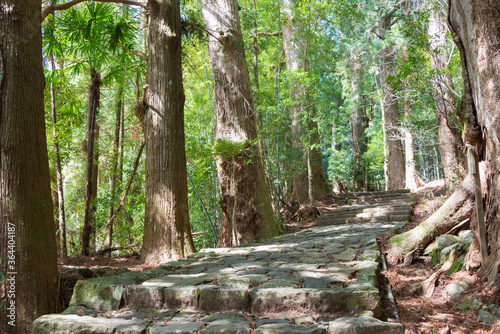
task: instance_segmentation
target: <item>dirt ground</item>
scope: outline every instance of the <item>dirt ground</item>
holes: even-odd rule
[[[495,333],[499,329],[498,325],[488,325],[478,320],[477,311],[471,310],[464,312],[460,312],[454,308],[469,297],[473,296],[481,301],[485,305],[495,305],[500,306],[500,293],[498,285],[490,289],[476,277],[475,273],[471,271],[463,271],[457,272],[450,276],[445,273],[438,280],[433,296],[425,299],[421,294],[420,283],[429,277],[439,266],[433,268],[430,259],[421,257],[416,260],[412,265],[406,267],[402,265],[388,265],[388,269],[381,272],[381,280],[389,282],[395,299],[397,316],[407,329],[406,334],[472,334]],[[70,270],[77,268],[84,268],[95,269],[99,267],[124,268],[131,270],[143,270],[148,268],[140,263],[138,253],[133,253],[126,257],[114,258],[105,257],[89,258],[77,256],[67,258],[59,261],[59,268],[61,279],[61,289],[60,304],[61,312],[68,306],[74,285],[81,276]],[[282,212],[289,222],[285,226],[285,231],[289,233],[313,226],[317,220],[318,214],[322,215],[336,207],[343,204],[343,198],[332,198],[316,202],[314,207],[307,206],[286,208]],[[446,199],[443,183],[436,182],[421,189],[417,192],[417,204],[414,209],[410,223],[406,229],[411,229],[436,211]],[[456,300],[448,296],[444,288],[447,284],[459,281],[467,278],[471,283],[466,293]],[[385,295],[383,301],[384,318],[389,321],[395,321],[394,307]],[[379,240],[384,251],[389,236],[380,236]]]
[[[407,334],[444,334],[448,333],[455,334],[466,334],[495,333],[500,328],[496,325],[488,325],[478,320],[477,310],[469,310],[465,312],[459,312],[455,307],[472,296],[478,299],[485,305],[500,305],[500,292],[497,286],[491,289],[478,279],[473,271],[459,271],[450,276],[446,273],[440,276],[436,284],[436,288],[431,298],[424,298],[419,285],[441,266],[439,265],[433,268],[429,257],[420,257],[410,266],[388,264],[388,269],[381,273],[390,283],[396,303],[397,312],[401,322],[405,325]],[[440,207],[446,198],[444,186],[441,182],[434,182],[416,192],[417,196],[417,202],[406,230],[410,230],[428,217]],[[471,283],[467,291],[459,299],[454,299],[447,294],[445,290],[446,285],[460,280],[468,279]],[[380,240],[383,251],[387,248],[387,242],[390,236],[381,236]],[[385,299],[386,311],[392,308]],[[394,318],[394,314],[386,314],[388,318]],[[469,229],[465,225],[463,229]]]

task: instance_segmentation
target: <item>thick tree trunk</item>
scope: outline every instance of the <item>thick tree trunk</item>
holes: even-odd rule
[[[487,139],[484,155],[488,170],[487,189],[485,204],[485,220],[488,224],[488,231],[489,253],[487,258],[483,260],[483,266],[478,272],[478,276],[488,279],[489,286],[497,281],[500,262],[500,124],[500,113],[500,54],[498,50],[500,43],[500,8],[497,0],[450,0],[449,7],[449,25],[461,52],[461,56],[464,67],[464,79],[466,88],[470,87],[472,107],[471,114],[477,117],[478,124],[481,128],[483,137]],[[482,156],[482,146],[476,144],[473,137],[469,142],[472,147],[477,147],[479,155]]]
[[[115,133],[115,137],[112,158],[112,169],[110,177],[110,202],[108,208],[108,223],[106,229],[106,246],[112,249],[113,231],[113,221],[111,218],[114,214],[114,203],[116,195],[118,169],[119,151],[120,147],[121,127],[122,102],[123,92],[123,88],[121,82],[118,91],[116,110]],[[108,255],[111,256],[111,251]]]
[[[148,53],[149,57],[147,79],[149,87],[146,102],[148,106],[144,120],[144,127],[146,146],[146,195],[143,246],[141,256],[144,263],[150,264],[182,258],[195,251],[190,228],[187,192],[187,177],[184,126],[184,107],[185,97],[182,82],[180,15],[180,0],[148,0],[149,13],[148,32]]]
[[[405,185],[405,163],[399,123],[398,122],[399,111],[397,101],[390,86],[387,83],[388,76],[392,74],[391,66],[394,62],[394,52],[389,47],[385,47],[380,54],[380,58],[381,76],[383,96],[382,102],[383,114],[384,144],[384,168],[386,184],[386,190],[404,189]]]
[[[57,257],[53,211],[51,196],[47,144],[45,128],[43,87],[44,83],[41,52],[42,42],[40,21],[41,15],[41,0],[4,0],[0,6],[0,91],[0,270],[8,281],[0,279],[0,302],[6,302],[0,309],[0,333],[31,333],[32,322],[41,315],[56,312],[58,288]]]
[[[58,211],[57,209],[61,254],[63,257],[67,257],[67,244],[66,225],[65,214],[64,193],[64,189],[61,163],[60,159],[59,140],[57,125],[56,91],[54,83],[51,83],[50,87],[51,95],[52,128],[54,141],[53,146],[55,154],[55,164],[57,180],[56,184]],[[55,62],[53,54],[50,55],[51,70],[55,71]]]
[[[457,224],[470,217],[474,207],[474,179],[472,175],[468,175],[461,184],[441,207],[441,208],[423,222],[411,230],[395,236],[390,239],[390,247],[388,257],[389,262],[394,263],[409,255],[412,257],[419,255],[425,248],[430,243],[438,236],[447,232]]]
[[[93,218],[95,211],[95,200],[97,193],[97,175],[96,170],[97,164],[96,155],[96,151],[97,123],[96,119],[98,114],[98,110],[100,101],[100,86],[101,84],[100,73],[96,72],[92,67],[90,70],[91,84],[89,88],[87,122],[86,153],[87,160],[86,171],[86,186],[85,209],[85,213],[82,234],[82,256],[90,256],[90,243],[93,230]]]
[[[457,117],[454,111],[454,105],[453,96],[451,92],[452,86],[452,82],[450,74],[446,72],[447,64],[445,48],[447,40],[447,31],[445,21],[440,13],[434,12],[429,23],[428,33],[430,37],[431,65],[433,69],[437,71],[433,79],[434,92],[433,97],[435,103],[438,126],[439,148],[441,157],[441,161],[446,183],[452,190],[462,180],[465,173],[465,161],[464,146],[460,131],[455,124],[457,124]]]
[[[215,138],[218,152],[216,159],[221,191],[221,203],[223,215],[222,228],[219,244],[226,246],[244,244],[255,240],[267,238],[277,235],[281,231],[274,215],[264,173],[263,163],[257,141],[257,129],[255,112],[239,19],[237,0],[201,0],[204,21],[209,32],[208,39],[209,56],[214,80],[214,89],[216,120]]]
[[[327,182],[322,163],[321,150],[310,148],[319,143],[318,125],[313,120],[315,112],[314,107],[310,101],[309,93],[306,86],[298,79],[294,79],[290,85],[289,92],[291,103],[291,120],[292,144],[296,153],[302,164],[296,164],[293,179],[292,199],[302,202],[306,199],[312,200],[331,195],[331,189]],[[303,25],[300,19],[294,15],[295,0],[285,0],[282,6],[287,19],[282,29],[287,70],[296,75],[309,70],[306,39],[301,30]],[[302,139],[306,133],[311,134],[307,142],[303,144]],[[309,121],[302,121],[305,116]]]
[[[394,73],[392,67],[395,60],[395,53],[385,40],[387,34],[391,29],[394,23],[394,16],[397,10],[396,7],[382,16],[379,22],[378,31],[378,36],[385,42],[386,46],[382,48],[379,55],[381,84],[382,92],[382,114],[384,137],[384,171],[386,184],[385,186],[386,190],[390,190],[401,189],[405,187],[405,163],[401,138],[401,134],[399,130],[398,118],[399,114],[397,99],[392,89],[387,82],[387,78]]]

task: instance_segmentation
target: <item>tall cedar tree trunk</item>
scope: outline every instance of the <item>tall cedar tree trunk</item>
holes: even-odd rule
[[[478,272],[478,276],[488,279],[489,286],[497,282],[500,262],[500,120],[498,116],[500,112],[500,55],[498,51],[500,46],[500,5],[497,0],[450,0],[449,19],[450,29],[454,35],[459,48],[464,69],[464,79],[466,88],[470,87],[472,108],[470,114],[477,117],[478,126],[475,130],[481,130],[483,138],[486,138],[486,145],[483,152],[483,144],[474,142],[474,138],[467,138],[470,145],[477,148],[479,156],[483,156],[487,166],[487,189],[485,203],[485,219],[487,223],[488,233],[489,253],[487,258],[483,260],[483,266]]]
[[[116,198],[117,188],[118,165],[120,144],[121,130],[122,99],[123,95],[123,85],[120,83],[119,85],[116,104],[115,136],[112,159],[112,171],[110,177],[110,203],[108,209],[108,222],[106,230],[106,246],[112,248],[113,232],[113,220],[110,220],[114,213],[114,203]],[[111,257],[111,252],[109,254]]]
[[[292,144],[298,156],[301,156],[302,164],[297,164],[293,180],[292,199],[297,200],[301,202],[308,198],[311,202],[315,199],[322,198],[331,194],[331,189],[327,182],[322,163],[321,151],[318,149],[309,149],[315,144],[319,143],[318,125],[313,121],[315,112],[314,108],[310,102],[307,89],[299,80],[294,80],[289,89],[290,100],[292,101],[291,112],[291,116],[292,124],[291,128],[292,136]],[[290,73],[307,72],[309,68],[307,56],[307,47],[305,37],[301,31],[302,23],[294,14],[295,0],[285,0],[283,4],[283,9],[286,16],[286,21],[283,27],[283,38],[287,69]],[[304,153],[302,138],[307,132],[311,133],[307,145],[308,147]],[[308,121],[304,123],[300,118],[307,117]],[[307,171],[303,166],[307,166]]]
[[[408,129],[404,129],[405,139],[405,148],[406,178],[405,176],[406,184],[406,188],[407,188],[413,191],[417,189],[417,176],[415,160],[414,147],[414,137],[412,132]],[[405,118],[408,123],[411,118],[411,103],[409,99],[405,100],[404,108]]]
[[[87,111],[87,132],[85,146],[86,150],[84,150],[87,156],[86,175],[86,186],[85,209],[84,223],[82,233],[82,256],[90,256],[90,243],[93,230],[93,218],[95,211],[95,200],[97,192],[97,175],[96,170],[97,168],[96,151],[97,123],[96,119],[97,117],[100,100],[100,87],[101,83],[100,74],[93,68],[90,69],[91,84],[89,88]]]
[[[388,76],[393,74],[392,66],[395,60],[395,54],[390,46],[385,46],[380,52],[380,72],[382,87],[382,98],[384,141],[384,168],[386,184],[386,190],[390,190],[401,189],[405,187],[405,163],[402,142],[400,138],[400,134],[398,120],[399,113],[397,101],[392,89],[387,83]],[[381,19],[379,26],[379,37],[384,40],[387,33],[392,27],[394,20],[393,16],[396,11],[392,10]]]
[[[454,103],[451,91],[452,87],[452,82],[450,74],[446,72],[446,53],[442,52],[447,40],[447,30],[445,22],[441,14],[434,11],[429,23],[428,32],[431,39],[430,43],[431,57],[431,65],[434,70],[439,71],[434,76],[433,82],[434,92],[433,96],[435,104],[438,127],[439,147],[442,165],[446,183],[452,189],[462,180],[465,172],[465,152],[462,138],[459,130],[456,124],[458,120],[454,110]]]
[[[61,255],[66,258],[67,254],[67,239],[65,214],[64,191],[61,162],[60,158],[59,141],[57,125],[57,119],[56,96],[55,84],[51,83],[50,87],[51,95],[52,128],[54,142],[53,147],[55,154],[55,163],[57,179],[56,188],[57,193],[58,217]],[[55,62],[53,54],[50,55],[51,70],[55,71]]]
[[[365,176],[365,171],[363,165],[363,155],[366,150],[366,146],[364,132],[367,126],[367,122],[365,110],[363,105],[364,101],[360,94],[361,77],[360,74],[361,68],[360,59],[354,56],[353,62],[353,66],[351,69],[351,101],[352,109],[351,122],[352,130],[351,134],[352,144],[353,168],[354,176],[353,174],[354,191],[358,191],[367,190],[364,182]]]
[[[143,246],[141,254],[142,262],[150,264],[182,258],[195,251],[190,228],[187,192],[187,176],[184,125],[184,107],[185,97],[182,82],[180,8],[180,0],[148,0],[149,13],[148,32],[148,60],[147,82],[149,86],[146,102],[148,106],[144,120],[146,151],[145,171],[146,175],[146,195]]]
[[[257,141],[257,131],[256,118],[239,18],[237,0],[201,0],[203,16],[208,32],[208,50],[213,75],[216,119],[215,139],[220,149],[216,158],[221,191],[222,229],[219,244],[223,246],[234,246],[278,235],[280,228],[274,215],[264,173],[263,163]]]
[[[56,312],[58,272],[54,217],[51,196],[48,157],[44,113],[44,82],[41,52],[42,48],[41,27],[41,0],[3,0],[0,9],[0,88],[0,257],[0,271],[7,277],[7,282],[0,279],[0,302],[6,302],[7,309],[0,308],[0,333],[30,333],[33,320],[44,314]]]

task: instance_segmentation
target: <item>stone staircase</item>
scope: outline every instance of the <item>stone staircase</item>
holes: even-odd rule
[[[377,319],[381,314],[381,296],[378,278],[380,255],[376,235],[395,232],[407,224],[414,196],[405,190],[396,192],[354,193],[348,199],[349,204],[323,216],[313,228],[240,247],[204,249],[182,260],[163,264],[154,269],[138,272],[132,271],[112,276],[77,281],[69,308],[61,314],[47,315],[35,320],[33,333],[141,333],[148,334],[171,333],[368,333],[405,333],[402,324],[384,322]]]

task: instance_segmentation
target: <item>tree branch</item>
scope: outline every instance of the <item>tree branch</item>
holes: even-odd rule
[[[141,157],[145,146],[145,140],[142,141],[142,142],[134,164],[132,173],[129,178],[129,180],[124,193],[122,197],[120,198],[118,207],[117,208],[114,213],[109,219],[106,225],[107,226],[108,226],[113,223],[114,220],[123,207],[124,203],[136,174]]]
[[[73,0],[66,3],[54,5],[50,5],[45,8],[42,12],[41,22],[43,22],[47,16],[54,13],[55,11],[68,9],[80,3],[89,0]],[[146,8],[146,0],[94,0],[98,2],[113,3],[141,6],[141,7]]]
[[[257,35],[275,36],[280,36],[282,32],[281,31],[278,31],[274,32],[270,32],[272,33],[266,32],[257,32]]]
[[[131,50],[124,45],[120,43],[117,41],[112,41],[116,44],[125,50],[133,55],[138,57],[146,62],[148,62],[148,55],[140,51],[137,51]]]

